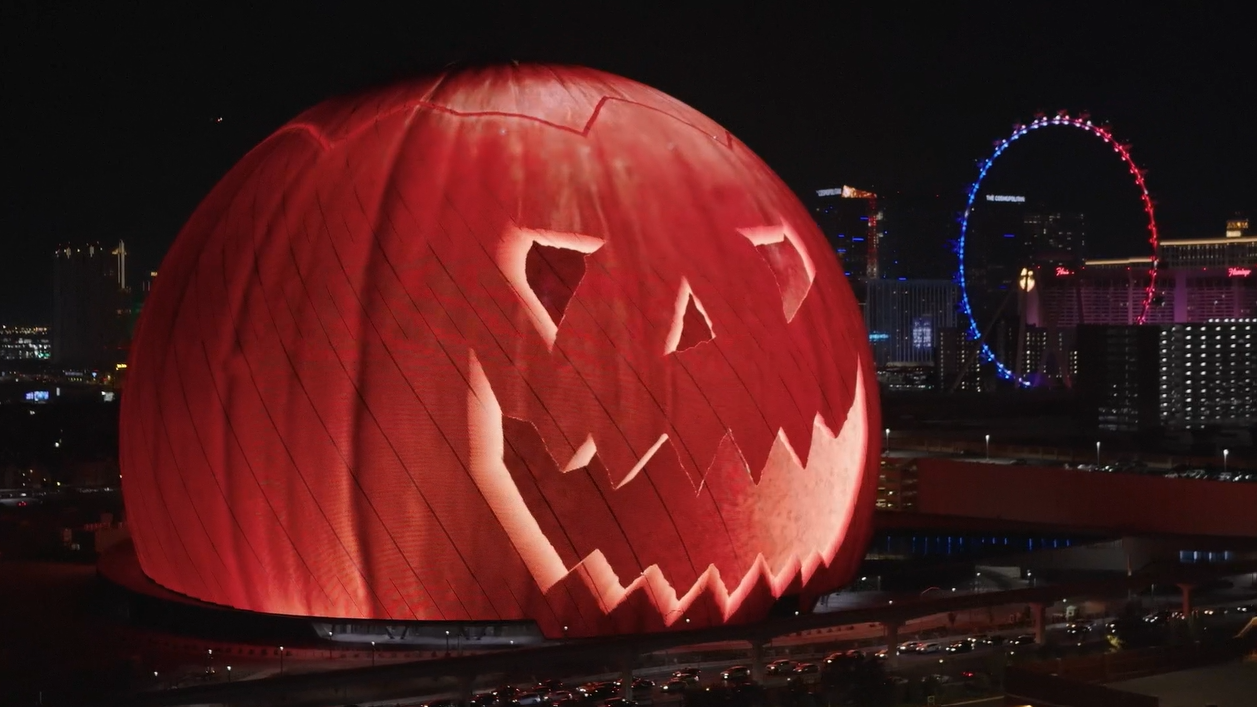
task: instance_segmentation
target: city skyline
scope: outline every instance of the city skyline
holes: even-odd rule
[[[1257,141],[1243,129],[1250,109],[1237,89],[1248,65],[1239,44],[1225,41],[1230,24],[1219,10],[1186,17],[1092,13],[1080,17],[1028,9],[907,14],[869,10],[793,12],[810,30],[753,12],[736,14],[621,12],[606,20],[522,10],[481,18],[402,13],[382,28],[371,14],[328,3],[297,14],[271,8],[240,17],[222,9],[138,11],[53,5],[18,13],[4,28],[8,53],[2,72],[12,102],[25,108],[0,118],[8,133],[25,135],[3,167],[11,194],[0,214],[0,229],[11,237],[10,269],[0,286],[0,321],[16,324],[50,323],[52,251],[58,242],[128,242],[135,273],[153,270],[193,209],[230,166],[275,128],[322,99],[467,61],[514,59],[583,64],[655,85],[720,121],[758,153],[799,194],[842,183],[883,192],[933,196],[958,213],[975,167],[1013,122],[1030,120],[1036,111],[1088,110],[1099,120],[1110,121],[1148,174],[1165,238],[1211,236],[1231,212],[1253,208],[1251,191],[1233,177],[1257,156]],[[1086,155],[1038,165],[1030,147],[1020,175],[1009,181],[1066,202],[1094,167]],[[1101,174],[1094,189],[1120,222],[1137,201]],[[908,235],[928,242],[907,244],[945,256],[952,233]],[[204,26],[206,39],[139,31],[138,27]],[[1174,45],[1173,57],[1148,48]],[[424,28],[413,42],[399,40]]]

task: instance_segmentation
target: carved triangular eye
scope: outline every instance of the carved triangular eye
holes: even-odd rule
[[[498,253],[499,267],[524,306],[530,320],[549,348],[553,348],[559,327],[586,272],[586,257],[603,246],[604,240],[583,234],[542,230],[511,228],[505,235]]]
[[[665,347],[665,354],[683,351],[715,338],[710,319],[699,300],[693,293],[687,281],[683,277],[674,310],[673,321]]]
[[[534,242],[527,255],[525,269],[527,283],[553,321],[557,324],[561,322],[577,286],[585,273],[585,253],[574,250],[544,245]]]
[[[792,321],[807,295],[815,276],[814,266],[806,250],[797,236],[787,225],[780,226],[739,229],[740,233],[751,242],[772,271],[782,297],[783,310],[787,321]]]

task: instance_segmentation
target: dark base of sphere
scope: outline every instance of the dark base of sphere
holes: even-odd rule
[[[357,650],[374,642],[379,649],[415,651],[435,657],[449,653],[471,653],[540,644],[546,641],[534,621],[403,622],[397,621],[359,621],[343,619],[278,615],[240,610],[199,601],[165,589],[143,574],[131,543],[127,541],[105,551],[98,562],[98,573],[104,585],[103,610],[127,624],[168,634],[167,639],[177,651],[180,640],[237,642],[254,646],[283,646],[294,649],[306,649],[314,646],[336,650],[336,646]]]
[[[552,640],[583,637],[575,631],[547,637],[534,621],[412,621],[347,619],[342,617],[315,617],[260,613],[201,601],[164,588],[145,575],[129,539],[102,552],[96,568],[105,588],[104,610],[127,624],[171,634],[173,639],[223,641],[262,645],[345,647],[375,644],[379,648],[446,654],[471,653],[536,645]],[[704,628],[723,623],[715,619],[720,609],[710,600],[700,599],[688,608],[685,615],[694,617],[665,625],[651,606],[644,592],[637,592],[605,617],[607,634],[644,634]],[[817,597],[798,593],[800,580],[779,598],[774,598],[766,585],[756,587],[726,624],[751,624],[763,619],[784,618],[811,612]],[[569,591],[585,589],[574,582]]]

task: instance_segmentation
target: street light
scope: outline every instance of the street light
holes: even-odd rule
[[[449,646],[450,638],[450,633],[447,629],[445,632],[446,638],[446,652],[448,657],[450,650],[450,644]]]
[[[227,681],[230,682],[231,680],[231,674],[232,666],[228,665],[226,666],[227,676]]]
[[[1224,465],[1224,472],[1227,471],[1229,451],[1228,449],[1222,449],[1222,453]]]
[[[1097,469],[1101,464],[1101,442],[1097,440],[1096,445],[1096,463]]]
[[[280,674],[283,675],[284,665],[284,659],[285,649],[283,645],[279,646],[280,668]]]
[[[990,435],[986,433],[985,438],[985,456],[989,461],[990,455],[990,451],[989,447],[990,439]]]
[[[884,433],[885,440],[884,447],[884,451],[889,451],[890,447],[889,446],[889,439],[891,431],[890,428],[885,428]]]

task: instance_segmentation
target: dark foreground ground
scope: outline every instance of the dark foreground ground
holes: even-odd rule
[[[1257,662],[1247,660],[1228,664],[1170,673],[1115,683],[1108,686],[1121,690],[1159,697],[1161,707],[1198,707],[1211,704],[1215,707],[1252,707],[1257,704]]]

